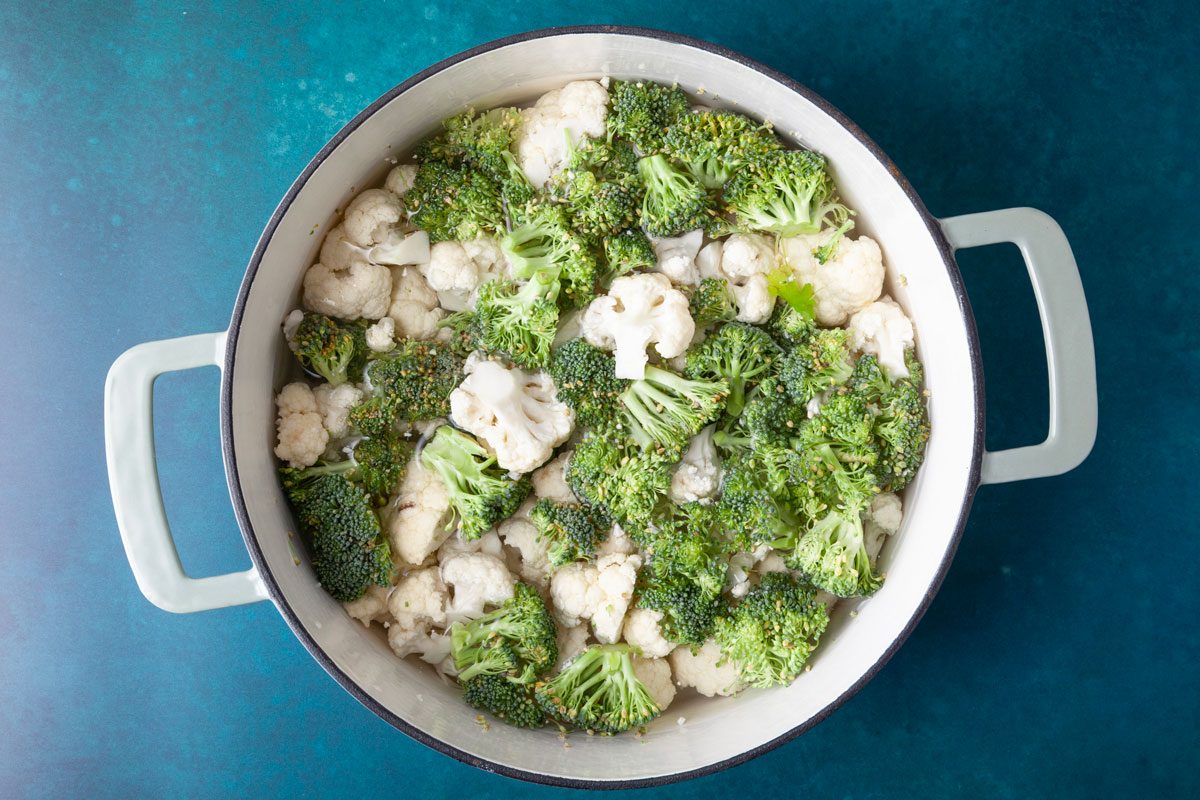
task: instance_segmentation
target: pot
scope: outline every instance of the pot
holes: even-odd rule
[[[270,599],[312,656],[351,694],[394,727],[444,753],[489,771],[549,784],[610,788],[659,784],[715,771],[748,760],[813,727],[871,679],[909,635],[931,601],[948,568],[979,485],[1050,476],[1072,469],[1086,457],[1096,436],[1097,406],[1093,344],[1085,297],[1070,246],[1057,223],[1039,211],[1022,207],[935,220],[891,161],[859,128],[810,90],[725,48],[659,31],[603,26],[549,29],[502,39],[452,57],[404,81],[352,120],[314,158],[278,205],[251,257],[228,330],[142,344],[124,353],[112,366],[106,383],[105,426],[109,478],[121,536],[138,585],[149,600],[165,610],[185,613]],[[566,750],[556,730],[485,732],[456,690],[423,665],[395,657],[382,637],[351,619],[317,584],[305,556],[290,534],[295,527],[275,473],[273,391],[285,381],[291,359],[280,332],[280,320],[297,305],[303,271],[313,260],[324,232],[357,189],[380,183],[392,153],[400,154],[462,108],[520,104],[570,80],[605,76],[675,83],[718,104],[774,121],[778,131],[828,156],[846,203],[859,211],[858,228],[881,243],[889,269],[887,290],[914,320],[929,393],[932,433],[924,466],[906,493],[904,524],[880,556],[887,580],[874,598],[840,603],[809,671],[789,687],[746,692],[734,698],[680,700],[640,738],[575,736]],[[220,414],[224,461],[233,504],[254,567],[244,572],[197,579],[184,574],[171,537],[155,471],[152,424],[152,382],[161,373],[210,365],[222,367]],[[976,328],[954,255],[956,249],[1001,242],[1018,245],[1034,287],[1046,344],[1050,397],[1049,433],[1040,445],[985,453],[983,376]]]

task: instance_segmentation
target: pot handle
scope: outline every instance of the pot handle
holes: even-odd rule
[[[221,364],[227,334],[219,332],[144,343],[128,349],[112,364],[106,380],[104,418],[107,467],[113,503],[126,555],[138,586],[148,600],[168,612],[186,613],[254,602],[269,598],[264,585],[255,569],[204,578],[191,578],[184,571],[168,525],[157,472],[153,428],[153,383],[163,373]]]
[[[1034,208],[1013,208],[940,219],[940,225],[954,250],[1006,242],[1017,245],[1024,259],[1035,294],[1045,342],[1049,385],[1049,432],[1041,444],[984,453],[981,477],[982,484],[1001,483],[1062,474],[1078,466],[1091,451],[1096,437],[1098,413],[1094,346],[1087,304],[1076,262],[1063,230],[1050,216]]]

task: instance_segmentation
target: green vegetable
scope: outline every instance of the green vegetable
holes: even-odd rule
[[[640,177],[636,168],[636,155],[626,143],[587,139],[583,143],[573,149],[564,170],[555,181],[557,190],[565,201],[572,228],[583,236],[597,238],[614,234],[635,224],[642,190]]]
[[[611,428],[587,430],[567,464],[565,481],[578,497],[594,505],[603,506],[612,518],[630,531],[647,526],[669,489],[673,467],[678,458],[678,452],[661,449],[642,449],[616,430]]]
[[[447,425],[437,428],[434,435],[421,451],[421,461],[424,466],[439,475],[445,485],[463,537],[468,540],[477,538],[514,513],[531,490],[531,484],[527,475],[515,481],[496,465],[495,457],[471,437]]]
[[[834,182],[828,172],[825,158],[808,150],[781,150],[764,155],[741,167],[725,186],[724,198],[729,209],[735,214],[738,224],[745,229],[770,232],[785,236],[818,232],[825,224],[841,224],[851,212],[837,200]]]
[[[514,682],[502,676],[484,674],[465,680],[459,679],[465,701],[474,708],[487,711],[508,724],[520,728],[539,728],[545,724],[546,716],[534,698],[530,686]]]
[[[614,81],[610,89],[611,104],[607,125],[610,136],[622,137],[632,142],[644,156],[660,152],[667,129],[690,112],[691,101],[681,89],[648,82],[638,82]]]
[[[529,514],[530,519],[537,528],[539,536],[546,546],[549,565],[556,568],[575,561],[594,559],[597,544],[607,538],[612,523],[602,506],[562,503],[543,498],[534,505]]]
[[[860,506],[833,508],[800,537],[788,563],[803,572],[814,585],[840,597],[848,597],[873,594],[883,582],[873,571],[866,548]]]
[[[535,698],[544,711],[558,721],[601,734],[615,734],[646,724],[659,714],[660,710],[633,670],[632,648],[627,645],[612,644],[591,646],[574,659],[559,674],[548,680],[535,684]]]
[[[687,353],[685,374],[688,378],[725,381],[729,388],[729,396],[725,411],[730,417],[737,417],[744,407],[746,392],[769,374],[775,361],[780,356],[780,349],[768,333],[759,328],[742,323],[728,323]]]
[[[719,521],[715,507],[696,503],[675,506],[671,515],[659,521],[654,531],[641,534],[642,543],[650,554],[649,562],[639,575],[638,606],[661,612],[660,626],[668,640],[689,645],[701,645],[710,635],[716,615],[721,606],[720,596],[724,585],[729,555],[724,544],[717,536]]]
[[[853,373],[854,365],[847,332],[842,329],[817,329],[802,342],[786,353],[779,362],[778,371],[780,382],[792,399],[799,403],[805,403],[825,391],[848,380]]]
[[[485,173],[466,164],[456,165],[438,160],[429,160],[420,164],[412,188],[404,197],[406,205],[412,213],[411,222],[429,234],[431,242],[450,240],[469,240],[480,236],[501,233],[505,228],[505,218],[500,185]]]
[[[598,263],[586,238],[571,229],[565,210],[559,205],[544,203],[531,205],[522,218],[522,222],[501,238],[500,245],[512,267],[514,278],[531,279],[539,274],[546,283],[559,282],[564,300],[573,307],[582,307],[594,298],[599,269]]]
[[[714,636],[723,654],[737,666],[742,679],[747,685],[759,688],[788,683],[800,674],[828,623],[828,613],[824,605],[816,601],[814,589],[783,573],[769,573],[733,608],[717,618]]]
[[[741,114],[728,111],[702,111],[684,115],[675,121],[666,132],[663,147],[666,154],[687,166],[690,172],[708,189],[720,188],[731,178],[737,168],[748,162],[781,149],[781,144],[768,125],[758,123]]]
[[[479,287],[475,311],[469,321],[450,323],[458,328],[464,343],[470,343],[488,352],[503,354],[518,365],[536,368],[547,364],[557,330],[559,315],[557,301],[560,285],[548,272],[537,272],[524,284],[502,279],[487,282]]]
[[[366,321],[347,322],[316,313],[305,313],[295,332],[292,343],[297,357],[305,368],[319,375],[332,385],[339,385],[349,380],[358,378],[367,359],[371,352],[366,343],[365,334]]]
[[[675,236],[684,232],[705,226],[707,221],[712,215],[708,196],[703,186],[688,173],[677,168],[663,155],[652,155],[639,160],[639,169],[645,188],[641,211],[641,223],[650,235],[662,237]]]
[[[727,281],[721,278],[704,278],[692,293],[689,299],[689,310],[697,327],[734,320],[736,313],[733,296]]]
[[[531,683],[554,665],[558,657],[555,623],[538,592],[525,583],[516,582],[512,597],[497,609],[471,621],[454,623],[450,628],[451,650],[461,681],[481,675],[501,675],[520,683]]]
[[[729,385],[723,380],[688,379],[668,370],[648,365],[645,370],[643,378],[632,381],[620,396],[630,436],[643,448],[658,446],[677,451],[686,446],[688,440],[720,414],[729,392]]]
[[[615,363],[612,357],[579,337],[565,343],[555,351],[549,366],[549,372],[557,388],[557,396],[575,411],[577,424],[587,426],[609,426],[615,421],[619,412],[619,397],[630,382],[615,377]]]
[[[636,269],[648,269],[656,265],[657,257],[652,244],[643,232],[637,228],[628,228],[604,239],[604,253],[609,278],[626,274]]]
[[[420,421],[446,416],[449,412],[449,396],[462,380],[463,360],[448,347],[433,342],[404,340],[385,357],[370,361],[364,373],[374,395],[350,411],[350,422],[360,432],[369,436],[383,436],[394,430],[396,421]]]

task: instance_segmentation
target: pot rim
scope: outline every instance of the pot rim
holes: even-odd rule
[[[939,224],[893,162],[868,135],[836,107],[804,85],[775,70],[723,46],[668,31],[644,27],[613,25],[582,25],[543,28],[499,38],[452,55],[415,74],[386,92],[353,118],[324,145],[295,180],[271,216],[253,252],[237,296],[228,331],[220,397],[222,451],[234,511],[251,559],[285,621],[313,658],[352,696],[395,728],[428,747],[484,771],[539,784],[568,788],[613,790],[662,786],[718,772],[747,762],[774,749],[815,727],[862,689],[888,663],[925,614],[944,579],[958,547],[980,479],[984,442],[985,410],[984,381],[978,332],[966,290],[952,250]],[[568,778],[514,768],[468,753],[428,734],[385,708],[343,672],[313,639],[287,601],[269,567],[251,525],[241,485],[232,436],[232,373],[240,330],[249,291],[266,250],[280,222],[312,174],[349,135],[387,103],[432,76],[460,62],[499,49],[537,39],[580,34],[607,34],[648,38],[703,50],[753,69],[803,97],[832,117],[885,167],[917,211],[939,251],[953,287],[967,335],[976,413],[967,487],[955,528],[941,565],[913,616],[876,662],[855,683],[811,717],[776,738],[734,756],[694,769],[643,778],[610,781]]]

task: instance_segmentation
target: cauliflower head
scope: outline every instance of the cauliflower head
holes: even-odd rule
[[[277,444],[274,450],[275,455],[293,467],[306,467],[315,464],[323,454],[329,441],[329,436],[312,390],[308,385],[302,382],[294,382],[283,387],[275,400],[277,408]]]
[[[368,261],[391,266],[420,265],[430,261],[431,251],[428,234],[423,231],[405,232],[393,228],[381,242],[367,251]]]
[[[391,616],[388,609],[388,598],[392,587],[371,585],[361,597],[353,601],[343,603],[343,607],[351,617],[368,627],[374,622],[387,623],[391,621]]]
[[[453,621],[474,619],[483,615],[486,607],[500,605],[512,597],[515,580],[500,557],[484,552],[458,553],[442,562],[440,567],[442,581],[453,589],[453,599],[448,610],[447,619]]]
[[[573,429],[574,417],[572,409],[558,399],[552,379],[544,372],[529,373],[518,367],[506,367],[501,363],[473,356],[464,367],[465,379],[450,395],[451,418],[457,425],[482,440],[495,454],[499,466],[513,473],[528,473],[545,462],[556,447],[566,441]]]
[[[449,594],[436,566],[412,571],[399,580],[387,600],[387,607],[396,625],[409,629],[415,629],[422,626],[443,626],[446,621],[446,610],[449,600]]]
[[[642,558],[636,554],[615,553],[602,556],[594,563],[575,562],[559,569],[552,574],[550,590],[552,602],[559,620],[565,626],[572,627],[589,618],[597,640],[603,643],[615,643],[619,639],[624,618],[633,594],[637,573],[642,564]]]
[[[886,539],[898,531],[903,519],[902,501],[896,493],[887,492],[876,495],[864,517],[864,541],[868,556],[874,565]]]
[[[539,498],[544,498],[563,503],[577,503],[578,499],[565,481],[565,471],[567,463],[573,451],[565,451],[535,471],[532,476],[534,494]]]
[[[842,326],[852,314],[879,298],[882,289],[885,273],[881,250],[874,240],[864,235],[852,240],[844,237],[837,244],[833,252],[823,265],[813,251],[828,244],[836,232],[828,229],[822,233],[781,238],[780,244],[784,257],[795,273],[795,281],[800,284],[808,283],[813,286],[816,320],[824,326]]]
[[[670,499],[676,503],[699,502],[708,504],[717,493],[720,484],[721,464],[713,439],[715,426],[709,426],[694,438],[674,471],[668,494]]]
[[[550,570],[546,542],[539,536],[537,528],[528,517],[528,512],[535,500],[530,497],[517,513],[497,525],[497,532],[504,545],[517,553],[519,558],[518,575],[527,582],[538,587],[543,587],[548,583]]]
[[[419,167],[415,164],[400,164],[391,169],[385,179],[385,189],[398,197],[404,197],[413,187]]]
[[[449,499],[444,484],[437,474],[424,468],[417,457],[410,462],[385,515],[392,554],[398,562],[416,566],[422,564],[448,537],[449,531],[445,523],[449,514]]]
[[[312,392],[317,412],[322,416],[322,424],[328,432],[330,439],[343,439],[350,434],[349,412],[362,401],[364,394],[361,389],[349,383],[337,385],[321,384],[315,387]]]
[[[383,241],[391,230],[404,216],[404,207],[399,197],[386,189],[368,189],[357,196],[349,203],[345,211],[342,225],[345,237],[348,241],[360,247],[369,248]]]
[[[663,658],[647,658],[635,656],[633,660],[633,670],[637,678],[642,682],[650,696],[661,711],[665,711],[673,700],[677,690],[672,680],[672,670],[669,662]]]
[[[574,81],[539,98],[533,107],[521,110],[521,122],[514,134],[514,149],[518,163],[533,186],[542,187],[564,167],[569,154],[569,148],[579,143],[583,137],[599,137],[605,135],[609,96],[604,86],[595,81]]]
[[[690,314],[688,296],[673,288],[667,276],[657,273],[647,273],[619,277],[613,281],[607,294],[594,299],[583,314],[582,329],[586,340],[594,346],[614,352],[616,377],[630,379],[642,379],[648,361],[647,348],[652,343],[661,357],[668,359],[681,355],[689,347],[695,332],[695,324]]]
[[[368,348],[375,352],[388,352],[395,346],[395,321],[390,317],[385,316],[367,328],[365,332],[365,337]]]
[[[506,271],[508,262],[495,239],[488,237],[481,237],[467,241],[444,241],[434,244],[430,250],[428,262],[420,268],[430,287],[436,291],[469,294],[482,283],[501,275]]]
[[[395,268],[391,271],[392,283],[389,309],[387,313],[394,323],[396,335],[408,338],[425,340],[434,339],[437,335],[444,312],[439,306],[437,294],[430,288],[425,279],[415,267],[407,266]]]
[[[580,624],[570,627],[558,626],[557,631],[558,660],[555,667],[554,672],[559,672],[572,660],[587,648],[590,632],[588,625],[584,624]]]
[[[886,295],[856,312],[850,317],[848,327],[851,345],[858,351],[876,355],[880,366],[890,379],[907,378],[909,373],[905,360],[905,351],[914,345],[914,329],[911,321],[896,302]]]
[[[738,233],[730,236],[723,244],[720,254],[720,276],[727,278],[738,311],[736,319],[755,324],[762,324],[769,318],[774,307],[774,298],[769,289],[768,275],[773,269],[776,263],[773,239],[762,234],[748,233]]]
[[[731,662],[725,660],[716,642],[710,639],[705,642],[703,646],[695,650],[688,647],[677,647],[668,658],[674,672],[674,679],[678,686],[695,688],[698,693],[706,697],[734,695],[743,687],[736,666]]]
[[[308,269],[303,280],[303,304],[308,310],[348,320],[363,318],[376,319],[387,315],[391,304],[392,276],[387,267],[363,261],[355,261],[345,270],[334,270],[319,262]]]
[[[657,260],[654,271],[666,275],[676,286],[696,286],[700,279],[700,272],[696,262],[703,243],[703,231],[698,229],[675,237],[655,239],[653,245]]]
[[[335,271],[347,269],[352,262],[367,260],[366,250],[352,242],[346,237],[344,225],[339,224],[326,234],[319,252],[319,262],[323,264],[330,269]]]
[[[628,611],[624,621],[623,638],[629,644],[639,648],[644,657],[657,659],[664,658],[677,646],[665,638],[660,628],[661,612],[643,608],[636,608]]]

